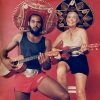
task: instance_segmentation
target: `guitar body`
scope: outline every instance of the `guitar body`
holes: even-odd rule
[[[10,72],[7,68],[6,66],[5,68],[5,66],[1,61],[0,66],[0,76],[4,76],[10,73]]]
[[[16,64],[16,68],[12,70],[9,70],[2,62],[1,60],[0,62],[0,76],[10,77],[11,76],[16,73],[25,71],[26,67],[22,65],[24,64],[22,63],[18,64],[20,63]],[[20,56],[13,58],[11,58],[13,62],[18,61],[24,59],[24,58],[21,54]]]

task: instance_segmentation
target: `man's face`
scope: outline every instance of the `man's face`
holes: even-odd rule
[[[39,16],[33,15],[31,18],[29,24],[28,22],[29,26],[29,29],[32,34],[36,36],[39,36],[40,35],[42,30],[41,27],[41,18]]]

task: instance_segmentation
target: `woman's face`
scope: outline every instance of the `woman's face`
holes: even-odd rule
[[[75,24],[77,24],[79,19],[78,16],[76,12],[69,12],[66,19],[67,24],[69,27],[73,27],[77,25]]]

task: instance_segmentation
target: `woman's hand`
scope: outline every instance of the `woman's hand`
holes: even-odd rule
[[[83,53],[88,50],[87,45],[88,44],[83,44],[81,47],[80,52],[84,52]]]
[[[52,51],[57,52],[54,57],[54,58],[59,59],[61,58],[61,56],[59,52],[62,50],[56,48],[52,48]]]

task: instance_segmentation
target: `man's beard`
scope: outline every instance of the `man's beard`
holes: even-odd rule
[[[35,36],[40,36],[42,32],[42,28],[38,28],[38,29],[33,28],[33,30],[29,25],[29,31]]]

